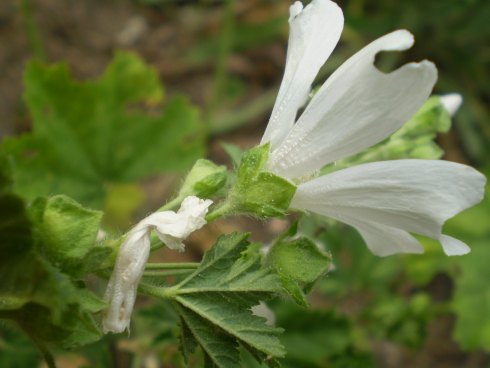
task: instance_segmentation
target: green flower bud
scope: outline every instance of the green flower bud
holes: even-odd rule
[[[202,198],[209,198],[222,188],[226,183],[228,175],[225,166],[219,166],[208,160],[204,159],[199,159],[194,165],[187,176],[179,193],[179,197],[182,198],[193,195]]]

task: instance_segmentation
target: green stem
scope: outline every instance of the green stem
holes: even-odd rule
[[[209,122],[213,120],[213,116],[217,106],[220,104],[224,89],[226,84],[227,74],[227,66],[229,57],[233,43],[233,35],[235,26],[234,9],[235,0],[225,0],[225,5],[223,17],[223,24],[220,39],[216,67],[214,75],[213,88],[211,92],[211,97],[205,109],[205,121],[207,121],[209,127]]]
[[[185,199],[180,196],[177,196],[158,209],[157,212],[171,210],[179,206],[183,199]]]
[[[35,59],[42,61],[46,60],[46,54],[45,56],[44,46],[42,42],[38,28],[34,20],[31,3],[31,0],[21,0],[20,5],[22,20],[26,36],[30,45],[33,55]]]
[[[230,202],[225,202],[225,203],[207,215],[205,219],[206,219],[207,223],[209,223],[225,216],[233,212],[233,207],[228,203]]]
[[[175,276],[188,274],[194,271],[191,269],[183,269],[181,270],[161,271],[162,270],[150,271],[145,271],[143,275],[143,276],[148,277],[158,277]]]
[[[180,263],[149,263],[147,264],[145,269],[148,270],[175,270],[188,269],[192,270],[197,268],[199,267],[199,263],[191,262],[184,262]]]
[[[167,288],[163,287],[159,287],[143,283],[139,283],[138,290],[143,294],[150,296],[156,297],[162,299],[173,299],[178,293],[177,289],[173,287]]]

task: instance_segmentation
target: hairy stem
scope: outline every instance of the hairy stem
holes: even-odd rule
[[[199,263],[191,262],[184,262],[180,263],[149,263],[147,264],[145,269],[148,270],[175,270],[188,269],[192,270],[195,269],[199,267]]]

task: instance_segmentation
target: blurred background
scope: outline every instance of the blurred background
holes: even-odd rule
[[[81,124],[92,118],[81,95],[67,93],[61,86],[72,86],[71,79],[81,81],[101,100],[120,91],[142,97],[134,107],[151,122],[163,106],[168,127],[158,132],[162,138],[153,144],[171,147],[154,153],[152,163],[133,165],[131,173],[109,172],[103,164],[97,163],[100,174],[91,191],[84,185],[59,181],[52,162],[49,183],[42,172],[37,176],[42,184],[32,183],[31,196],[64,192],[86,205],[105,210],[107,231],[117,233],[127,230],[133,222],[167,201],[194,160],[203,155],[218,163],[230,165],[222,141],[245,149],[260,142],[284,69],[288,31],[287,21],[290,2],[282,0],[177,1],[165,0],[4,0],[0,4],[0,137],[4,142],[28,135],[42,111],[37,110],[37,91],[49,91],[58,105],[56,112],[63,111]],[[490,199],[450,221],[444,229],[472,246],[471,255],[448,259],[436,243],[423,239],[426,255],[378,258],[371,255],[355,231],[336,223],[323,224],[315,234],[333,255],[334,269],[318,283],[311,297],[312,308],[307,311],[282,300],[272,304],[278,325],[286,329],[283,340],[288,351],[285,367],[490,367],[490,203]],[[469,164],[489,175],[490,139],[489,105],[490,101],[490,2],[483,0],[423,0],[404,1],[378,0],[337,1],[345,13],[346,22],[341,41],[318,77],[318,84],[350,56],[371,41],[395,29],[406,28],[415,35],[415,47],[404,53],[380,55],[378,66],[387,72],[408,61],[431,60],[438,66],[439,78],[434,94],[459,92],[465,101],[454,118],[452,131],[436,137],[448,160]],[[58,353],[59,367],[181,367],[175,331],[175,315],[164,303],[153,304],[143,299],[131,336],[112,337],[78,351]],[[255,239],[267,242],[288,226],[287,221],[262,222],[243,219],[220,222],[195,234],[185,255],[162,251],[156,257],[167,260],[198,260],[219,234],[237,229],[252,231]],[[37,352],[23,336],[0,326],[0,367],[28,367],[40,364]],[[66,63],[66,82],[42,76],[29,60],[37,60],[36,65]],[[110,77],[118,73],[118,65],[129,65],[142,72],[119,88]],[[44,170],[35,160],[24,166],[26,174]],[[120,118],[108,108],[101,122]],[[121,163],[121,167],[140,151],[133,149]],[[137,137],[143,143],[151,140],[151,132]],[[250,367],[258,366],[245,356]],[[126,102],[121,95],[113,101]],[[186,144],[173,149],[177,141]]]

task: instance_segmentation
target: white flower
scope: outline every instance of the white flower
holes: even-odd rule
[[[143,274],[150,252],[150,236],[151,230],[155,230],[156,234],[168,248],[184,251],[184,245],[182,241],[194,231],[201,228],[206,222],[205,216],[212,201],[200,199],[194,196],[190,196],[184,199],[178,212],[169,211],[155,212],[138,223],[128,234],[119,251],[111,277],[107,286],[104,298],[109,304],[103,319],[103,332],[122,332],[129,328],[132,311],[137,293],[138,284]]]
[[[398,30],[377,39],[349,59],[332,74],[307,105],[303,113],[296,120],[296,113],[305,101],[314,78],[338,41],[343,25],[342,10],[330,0],[314,0],[305,8],[297,1],[290,9],[290,35],[285,73],[276,103],[262,142],[272,144],[267,168],[276,174],[297,182],[303,182],[302,178],[311,177],[325,165],[359,152],[381,141],[400,128],[410,117],[416,113],[429,96],[437,78],[437,71],[432,62],[409,63],[389,74],[382,73],[373,64],[376,54],[382,51],[406,50],[412,46],[414,39],[408,31]],[[440,233],[446,219],[481,201],[486,178],[471,167],[450,162],[426,160],[398,160],[365,164],[345,169],[301,183],[291,203],[291,207],[331,217],[355,227],[360,233],[373,253],[382,256],[400,252],[420,253],[424,250],[410,232],[421,234],[439,240],[446,254],[455,255],[465,254],[470,250],[465,243]],[[449,112],[455,107],[451,104]]]

